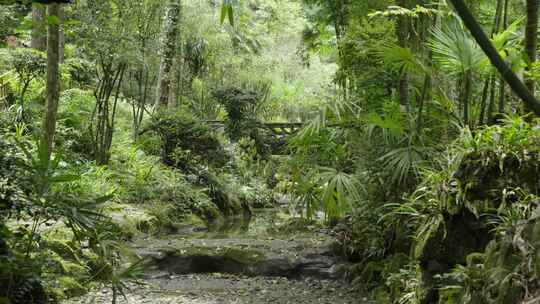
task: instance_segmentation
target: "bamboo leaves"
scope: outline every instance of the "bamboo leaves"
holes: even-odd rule
[[[228,22],[229,20],[230,25],[234,25],[234,13],[232,0],[224,0],[221,9],[221,16],[220,18],[222,25],[227,17],[228,17]]]

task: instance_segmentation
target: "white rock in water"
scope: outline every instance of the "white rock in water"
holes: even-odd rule
[[[274,200],[280,205],[289,205],[291,202],[291,196],[290,194],[276,193],[274,195]]]

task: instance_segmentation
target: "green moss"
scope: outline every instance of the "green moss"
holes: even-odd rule
[[[275,227],[270,228],[269,232],[274,233],[279,235],[282,234],[286,235],[301,232],[310,232],[318,228],[322,228],[324,226],[315,220],[303,218],[295,217],[294,218],[286,217],[282,214],[277,216],[283,216],[284,223],[281,224]]]
[[[439,304],[458,304],[463,303],[462,294],[459,288],[444,288],[439,291]]]
[[[49,240],[63,241],[65,242],[73,240],[74,236],[73,231],[68,227],[64,224],[60,222],[57,222],[56,224],[51,227],[53,228],[48,229],[43,233],[43,237],[48,239]]]
[[[72,246],[69,241],[60,240],[56,239],[51,239],[47,241],[47,247],[51,250],[65,259],[76,260],[78,260],[78,256],[76,251]]]
[[[256,264],[264,260],[265,254],[257,250],[251,249],[233,247],[229,247],[224,249],[223,256],[239,262],[254,264]]]
[[[187,216],[186,216],[182,222],[184,224],[186,224],[194,226],[203,226],[207,223],[204,221],[199,217],[195,215],[191,214]]]
[[[197,205],[195,210],[192,211],[207,223],[212,223],[222,218],[222,215],[219,209],[215,204],[209,202],[207,203],[202,203]]]
[[[264,253],[254,249],[234,247],[216,247],[192,246],[185,249],[181,249],[176,251],[177,254],[182,257],[199,256],[220,257],[225,258],[245,264],[256,264],[264,260],[265,256]]]
[[[142,232],[145,233],[154,232],[158,230],[157,224],[159,220],[143,208],[144,207],[128,204],[124,204],[114,203],[107,206],[106,210],[106,214],[111,217],[113,221],[120,229],[123,235],[127,237],[132,237]]]
[[[383,304],[391,304],[392,302],[390,295],[383,285],[374,289],[372,295],[373,293],[373,297],[378,303]]]
[[[69,298],[83,295],[88,291],[82,284],[72,277],[68,276],[63,276],[58,279],[58,286],[55,290],[57,294],[61,295],[62,298]]]

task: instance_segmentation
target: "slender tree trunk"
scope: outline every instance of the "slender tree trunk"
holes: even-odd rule
[[[506,96],[506,92],[505,88],[506,86],[504,82],[505,81],[501,79],[500,83],[499,92],[498,112],[500,114],[504,114],[505,112]]]
[[[537,115],[540,115],[540,103],[525,85],[504,61],[491,42],[486,35],[481,27],[473,16],[465,3],[461,0],[450,0],[458,14],[477,42],[491,62],[516,94],[522,100],[526,107],[527,107]]]
[[[40,4],[34,4],[32,8],[32,22],[33,24],[31,34],[31,40],[30,44],[31,48],[36,49],[42,51],[46,51],[47,45],[47,31],[45,27],[45,9],[44,5]]]
[[[504,3],[502,2],[505,0],[497,0],[495,16],[494,24],[492,29],[491,36],[492,36],[499,32],[502,18],[503,18],[503,7]]]
[[[43,125],[42,141],[41,143],[43,151],[49,160],[52,154],[54,137],[56,126],[56,120],[59,96],[59,24],[52,22],[48,22],[47,49],[47,68],[46,91],[46,104]],[[48,6],[48,16],[58,16],[60,12],[60,4],[56,3],[53,3]]]
[[[97,89],[94,93],[96,99],[96,103],[92,115],[92,123],[90,126],[90,131],[93,135],[94,146],[93,150],[94,157],[98,165],[107,165],[110,157],[110,150],[114,133],[117,105],[120,93],[120,88],[123,80],[123,76],[127,65],[124,63],[115,64],[112,59],[110,62],[106,62],[100,61],[103,75],[99,82]],[[114,93],[114,98],[111,109],[110,100]]]
[[[537,58],[537,49],[538,41],[537,37],[538,33],[538,13],[540,0],[527,0],[527,21],[525,33],[525,50],[528,60],[528,65],[527,70],[530,72]],[[525,83],[532,95],[535,95],[535,80],[529,76],[525,81]]]
[[[498,77],[492,76],[491,80],[490,89],[490,93],[489,102],[487,110],[487,120],[488,124],[492,124],[494,119],[492,118],[494,117],[493,113],[494,113],[496,89],[496,78]]]
[[[462,99],[463,113],[463,121],[465,126],[469,126],[469,115],[470,101],[472,93],[472,72],[473,71],[469,70],[465,72],[463,79]]]
[[[495,86],[496,84],[494,75],[490,75],[490,76],[486,82],[487,86],[485,87],[486,91],[490,88],[490,94],[488,108],[486,112],[485,104],[485,99],[483,94],[482,103],[482,107],[479,121],[481,125],[484,121],[485,113],[487,112],[487,123],[493,123],[493,115],[495,104]],[[500,32],[502,24],[503,29],[507,29],[508,18],[507,14],[508,4],[508,0],[497,0],[496,10],[494,20],[493,26],[491,32],[491,37]],[[504,94],[504,80],[502,77],[498,77],[500,80],[499,94]],[[504,109],[504,100],[499,99],[499,111]]]
[[[112,304],[116,304],[117,303],[117,299],[118,295],[117,289],[114,285],[112,288]]]
[[[505,29],[508,27],[508,12],[509,0],[504,0],[503,17],[503,25]]]
[[[158,84],[156,106],[161,109],[166,108],[169,101],[169,97],[171,89],[171,81],[174,76],[171,72],[177,44],[176,44],[178,33],[178,24],[180,12],[181,0],[170,0],[163,26],[163,35],[162,56],[161,60]]]
[[[405,48],[408,47],[408,43],[409,27],[408,21],[409,21],[407,16],[399,16],[396,25],[396,33],[399,47]],[[398,89],[399,97],[399,101],[401,105],[407,108],[409,107],[409,76],[406,72],[402,72],[400,76]],[[407,8],[408,6],[407,0],[397,0],[397,5],[402,7]]]
[[[179,73],[178,71],[179,59],[176,55],[173,61],[173,65],[174,67],[170,73],[170,86],[169,93],[168,108],[172,110],[176,109],[176,108],[178,104],[178,99],[179,93],[178,95],[179,79]]]
[[[60,23],[59,42],[59,59],[60,63],[63,63],[64,61],[65,38],[65,34],[63,28],[65,28],[63,26],[65,19],[64,9],[60,8],[58,19]]]
[[[408,73],[404,72],[403,72],[400,77],[399,84],[399,101],[401,105],[407,108],[409,107],[409,77]]]
[[[424,82],[423,86],[418,105],[417,124],[417,131],[419,134],[422,129],[423,125],[423,114],[426,101],[427,100],[431,90],[432,82],[431,75],[427,74],[424,77]]]
[[[482,91],[481,100],[480,112],[478,120],[478,126],[480,126],[484,124],[488,96],[491,80],[493,76],[491,75],[485,80]]]

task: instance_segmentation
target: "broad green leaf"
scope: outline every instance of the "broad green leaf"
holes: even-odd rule
[[[51,178],[51,182],[54,183],[58,183],[69,182],[74,181],[80,179],[80,176],[76,175],[61,175],[59,176],[55,176]]]
[[[60,18],[59,20],[58,16],[47,16],[46,19],[48,25],[59,25],[60,23]]]

